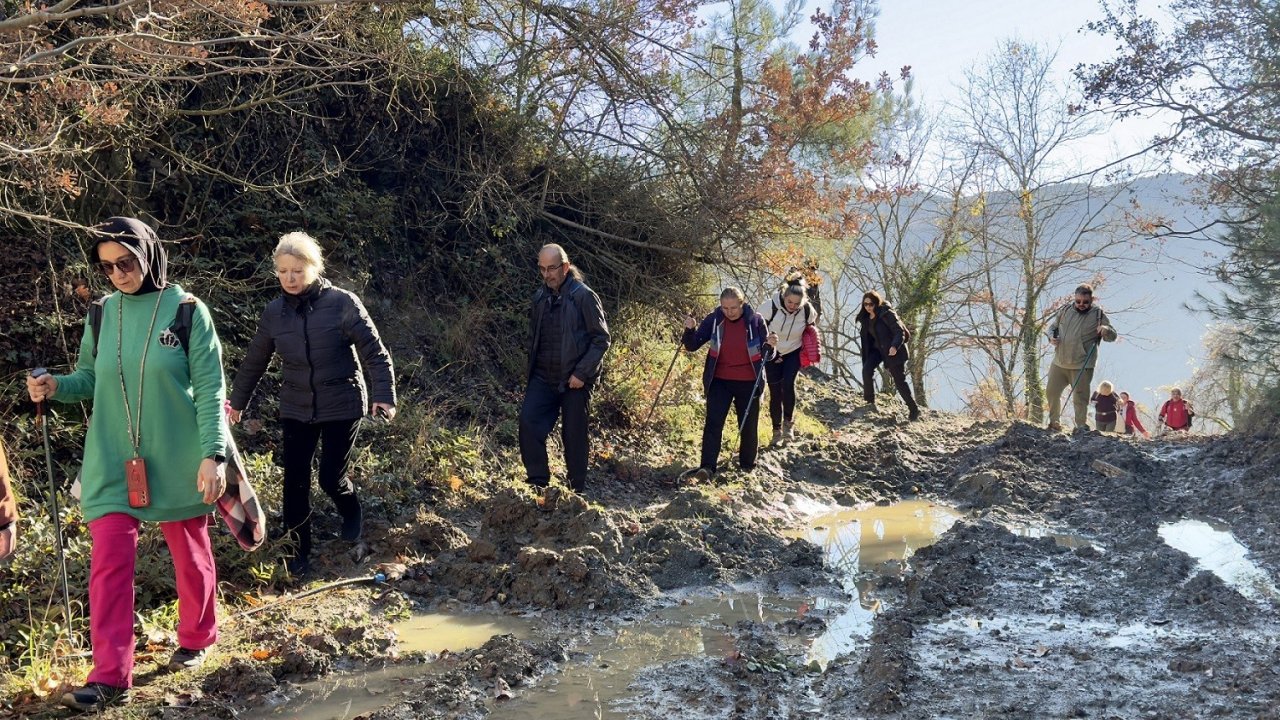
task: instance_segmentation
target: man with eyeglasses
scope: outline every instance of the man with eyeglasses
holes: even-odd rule
[[[1083,284],[1076,288],[1073,302],[1058,312],[1050,326],[1050,343],[1056,348],[1047,379],[1047,397],[1049,404],[1049,431],[1061,431],[1062,392],[1070,386],[1076,428],[1087,428],[1086,418],[1092,380],[1097,361],[1097,349],[1100,341],[1114,342],[1118,337],[1103,309],[1093,302],[1093,290],[1091,285]]]
[[[559,417],[569,485],[576,492],[585,492],[588,461],[588,414],[590,393],[601,372],[604,356],[610,344],[610,337],[600,298],[582,280],[581,275],[560,245],[548,243],[539,250],[537,264],[543,283],[534,296],[531,309],[531,336],[526,393],[519,417],[519,443],[521,456],[529,484],[545,488],[551,481],[546,441]]]

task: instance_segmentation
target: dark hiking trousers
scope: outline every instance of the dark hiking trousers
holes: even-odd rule
[[[734,408],[738,423],[743,425],[740,436],[739,462],[742,469],[750,469],[754,467],[758,450],[758,443],[759,393],[756,381],[738,381],[713,379],[708,387],[706,418],[703,434],[700,467],[715,473],[725,424],[730,406]],[[743,424],[744,414],[747,420]]]
[[[356,419],[311,423],[282,418],[283,492],[283,519],[286,532],[293,534],[297,542],[296,557],[307,559],[311,550],[311,477],[312,463],[319,444],[319,460],[318,477],[320,487],[331,499],[344,520],[360,510],[360,504],[353,485],[347,475],[358,431],[360,419]]]
[[[801,350],[798,349],[765,365],[766,375],[770,397],[769,413],[772,427],[776,431],[780,429],[784,421],[789,422],[793,420],[796,398],[796,380],[800,367]]]
[[[546,442],[555,425],[557,418],[561,420],[561,435],[569,484],[575,492],[584,492],[588,465],[588,423],[589,401],[592,383],[580,389],[567,389],[562,393],[552,384],[535,375],[529,382],[519,416],[519,445],[521,457],[529,483],[541,487],[547,486],[551,478]]]
[[[884,365],[892,377],[897,390],[909,409],[913,411],[918,409],[905,375],[905,362],[894,362],[885,360]],[[864,400],[869,403],[874,403],[874,385],[876,370],[883,358],[877,353],[865,358],[862,367]]]

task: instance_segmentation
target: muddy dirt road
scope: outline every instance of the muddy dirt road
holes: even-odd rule
[[[338,591],[305,612],[285,604],[237,633],[257,654],[226,656],[184,703],[140,693],[147,712],[164,717],[572,718],[1252,718],[1280,716],[1280,594],[1274,585],[1280,553],[1277,458],[1264,439],[1184,438],[1143,442],[1093,433],[1053,434],[1025,424],[983,423],[935,413],[909,425],[888,414],[868,414],[833,392],[806,409],[832,430],[766,452],[754,474],[725,473],[707,486],[671,487],[669,470],[629,471],[627,482],[603,475],[591,502],[553,489],[540,498],[516,488],[500,492],[469,512],[421,517],[386,542],[400,556],[413,556],[404,578],[391,585]]]

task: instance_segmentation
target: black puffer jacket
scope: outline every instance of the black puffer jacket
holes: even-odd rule
[[[559,391],[565,391],[570,377],[575,375],[585,383],[592,384],[601,373],[604,356],[610,345],[611,339],[601,302],[597,294],[577,278],[567,277],[560,289],[561,298],[567,302],[562,315],[561,358],[562,377],[555,379]],[[550,301],[551,292],[544,284],[534,295],[530,312],[532,335],[529,350],[528,378],[533,378],[539,345],[543,303]]]
[[[887,302],[878,307],[875,319],[871,319],[865,308],[855,317],[860,326],[862,357],[864,363],[869,362],[875,363],[881,360],[887,363],[900,364],[906,363],[909,358],[908,350],[902,326],[894,310]],[[891,348],[897,348],[896,354],[890,357],[887,351]]]
[[[323,422],[355,419],[365,414],[371,406],[360,365],[368,373],[372,388],[372,401],[395,405],[395,390],[392,360],[363,304],[353,293],[333,286],[323,279],[298,296],[284,295],[268,304],[261,315],[256,332],[234,381],[230,401],[232,408],[243,411],[274,353],[282,359],[282,381],[280,395],[280,418],[306,422]]]

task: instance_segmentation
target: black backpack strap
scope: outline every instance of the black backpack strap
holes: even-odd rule
[[[196,304],[196,296],[189,294],[184,294],[175,315],[175,319],[170,328],[177,338],[184,352],[187,352]]]
[[[105,302],[110,296],[108,295],[93,301],[90,306],[88,313],[87,321],[89,324],[93,339],[93,351],[92,355],[96,360]]]

